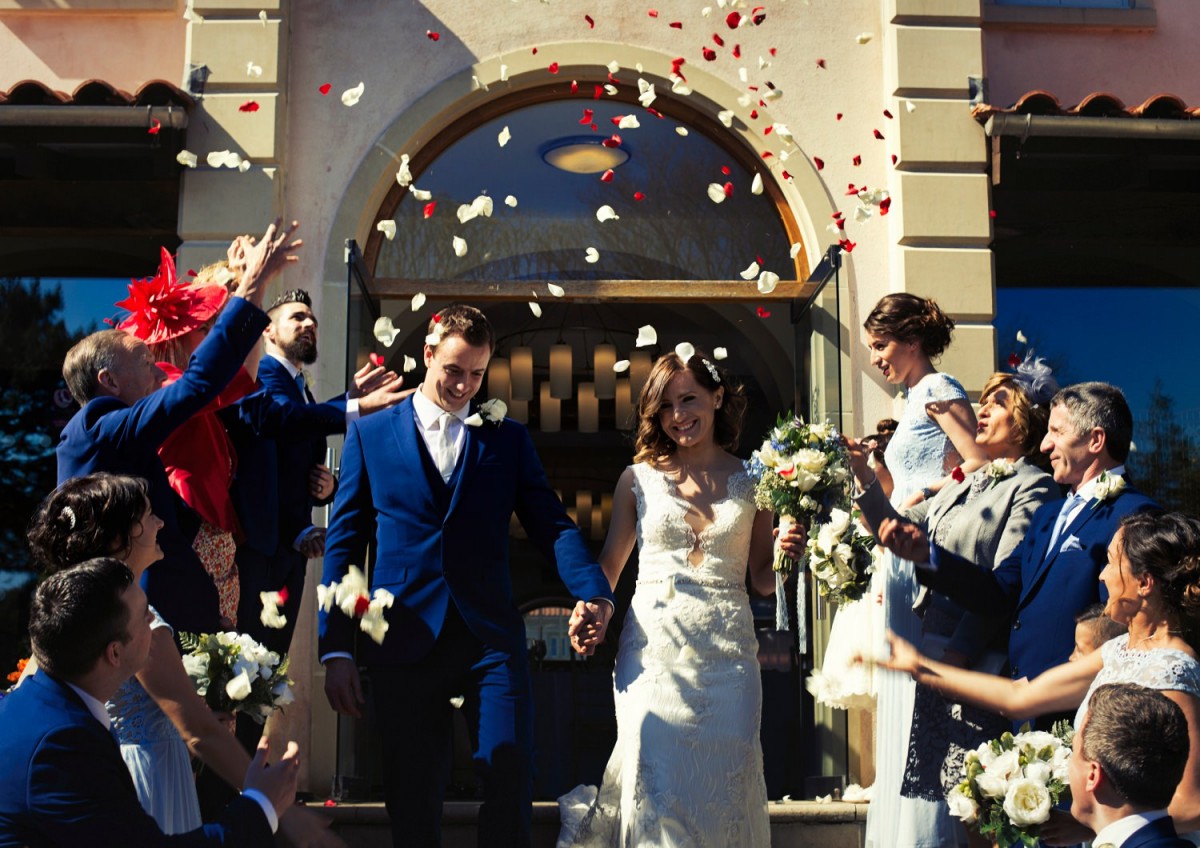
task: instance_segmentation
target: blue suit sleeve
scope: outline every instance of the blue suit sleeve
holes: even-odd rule
[[[914,570],[920,582],[945,595],[971,612],[990,617],[1002,617],[1010,614],[1016,605],[1021,590],[1021,560],[1026,545],[1021,545],[995,569],[988,568],[986,564],[975,564],[932,543],[930,547],[932,569],[918,567]]]
[[[267,389],[262,389],[252,394],[248,395],[220,413],[229,426],[234,426],[233,421],[247,428],[256,436],[274,439],[281,442],[294,441],[305,441],[345,432],[346,425],[344,410],[333,404],[301,404],[281,397]]]

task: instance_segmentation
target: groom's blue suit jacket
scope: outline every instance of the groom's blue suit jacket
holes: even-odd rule
[[[456,474],[458,483],[451,489],[443,484],[421,438],[410,397],[396,407],[355,421],[350,425],[344,448],[339,485],[326,542],[323,583],[341,579],[350,565],[363,566],[367,543],[374,541],[375,561],[371,575],[371,588],[385,588],[396,596],[388,615],[389,629],[381,646],[364,639],[366,663],[412,663],[428,655],[441,629],[449,604],[455,605],[473,634],[489,647],[513,654],[525,652],[524,624],[513,600],[508,558],[510,518],[515,511],[529,537],[556,567],[574,597],[613,599],[607,581],[590,556],[582,536],[550,486],[527,429],[512,419],[468,427]],[[352,650],[357,625],[336,609],[320,617],[320,653]]]
[[[73,690],[42,670],[26,679],[17,690],[0,701],[0,846],[113,848],[153,846],[263,846],[273,842],[265,815],[254,800],[240,795],[225,810],[219,822],[185,834],[164,836],[154,820],[143,810],[114,736],[95,718]]]
[[[981,616],[1001,616],[1009,618],[1009,663],[1013,678],[1032,677],[1068,660],[1074,646],[1075,614],[1108,596],[1098,578],[1107,560],[1107,549],[1123,517],[1155,507],[1156,503],[1129,485],[1118,496],[1102,501],[1094,499],[1085,504],[1061,534],[1056,551],[1047,556],[1055,523],[1066,500],[1061,498],[1044,505],[1034,514],[1026,537],[1016,549],[993,570],[988,563],[974,563],[935,546],[933,553],[936,571],[917,567],[917,579]]]

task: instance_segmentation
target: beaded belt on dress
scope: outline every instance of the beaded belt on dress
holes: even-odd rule
[[[676,574],[658,578],[638,579],[637,585],[669,584],[672,588],[677,584],[688,584],[700,586],[707,588],[745,590],[745,583],[718,578],[708,578]]]

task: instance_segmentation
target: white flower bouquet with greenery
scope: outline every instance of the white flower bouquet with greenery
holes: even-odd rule
[[[242,712],[261,723],[275,710],[290,704],[294,699],[291,687],[294,682],[287,677],[288,657],[269,650],[248,635],[227,631],[213,634],[180,633],[184,666],[198,693],[212,710],[231,713]]]
[[[1034,846],[1038,843],[1040,826],[1048,820],[1052,809],[1061,801],[1069,797],[1067,766],[1071,751],[1073,731],[1068,721],[1055,722],[1052,732],[1028,730],[1028,724],[1016,735],[1007,732],[998,739],[989,741],[965,756],[963,780],[946,796],[951,813],[993,840],[1002,848],[1018,845]]]
[[[834,507],[828,520],[810,533],[806,548],[810,569],[821,595],[840,604],[860,599],[869,585],[874,569],[874,557],[875,539],[862,525],[858,518],[860,514],[857,510],[850,512]]]

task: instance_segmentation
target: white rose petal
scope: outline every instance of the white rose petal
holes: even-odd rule
[[[382,316],[376,320],[373,329],[373,334],[376,339],[387,347],[391,347],[394,343],[400,331],[395,327],[391,318],[387,316]]]
[[[602,223],[611,220],[619,220],[619,216],[611,206],[606,204],[602,206],[596,211],[596,219]]]
[[[1017,342],[1023,344],[1027,344],[1028,340],[1025,334],[1019,329],[1016,334],[1016,338]]]
[[[859,45],[864,45],[870,42],[873,38],[874,34],[870,32],[862,32],[855,36],[855,40]]]
[[[432,199],[432,192],[418,188],[414,185],[410,185],[409,188],[410,193],[419,201],[424,202],[428,201]]]
[[[638,348],[653,345],[657,343],[657,334],[655,328],[650,324],[639,327],[638,335],[634,345]]]
[[[678,125],[675,129],[676,134],[682,137],[686,137],[688,134],[688,130],[684,127]]]
[[[759,292],[763,294],[769,294],[774,291],[780,279],[778,274],[768,271],[764,271],[758,276],[757,287]]]
[[[905,100],[905,107],[907,112],[910,113],[914,112],[917,108],[915,103],[910,100]]]
[[[505,147],[511,138],[511,134],[507,124],[498,135],[497,139],[500,147]]]
[[[654,84],[646,83],[644,79],[639,79],[639,86],[640,92],[638,98],[640,104],[645,108],[649,108],[656,99],[656,93]]]
[[[509,75],[509,67],[505,64],[501,64],[499,67],[499,79],[502,83],[508,81]]]
[[[252,61],[247,61],[247,76],[252,77],[261,77],[263,73],[263,69],[262,66],[256,64]]]
[[[460,258],[466,255],[468,248],[467,242],[461,237],[454,235],[452,244],[455,255]]]
[[[739,273],[742,279],[747,281],[755,278],[760,273],[760,267],[757,261],[752,261],[748,267]]]
[[[625,373],[630,367],[631,364],[629,359],[623,359],[614,363],[613,367],[613,371],[617,373]]]
[[[718,118],[721,124],[727,128],[732,128],[734,113],[732,110],[723,110],[718,113]]]
[[[708,196],[712,202],[719,204],[723,202],[726,198],[724,187],[721,183],[709,183],[707,190]]]
[[[799,242],[795,242],[797,243],[792,243],[789,249],[789,258],[795,259],[799,253],[803,245]]]
[[[180,164],[190,168],[195,168],[198,164],[198,159],[197,155],[185,149],[181,151],[176,157],[176,161]]]
[[[542,317],[543,312],[541,306],[536,301],[532,301],[528,304],[530,309],[534,316],[538,318]]]
[[[378,231],[382,232],[389,241],[393,240],[396,234],[397,228],[396,222],[393,220],[382,220],[377,223],[376,228]]]
[[[547,283],[548,291],[555,297],[563,297],[565,294],[565,289],[562,287],[553,283]]]
[[[481,80],[477,75],[473,75],[472,78],[473,90],[481,90],[486,92],[490,91],[489,86]]]
[[[762,176],[760,172],[756,172],[752,181],[751,192],[754,195],[761,195],[764,190],[764,186]]]
[[[615,96],[618,92],[617,87],[611,84],[604,84],[604,90],[607,96]]]
[[[687,342],[681,342],[675,346],[675,353],[686,365],[695,353],[695,349],[693,345]]]
[[[259,18],[261,23],[263,27],[266,27],[268,20],[268,16],[266,10],[260,10],[259,14]]]
[[[619,63],[615,60],[609,62],[606,66],[609,73],[614,75],[620,71],[621,67]]]
[[[365,89],[365,83],[360,81],[359,85],[347,90],[342,93],[341,98],[344,105],[348,107],[352,107],[358,103]]]
[[[641,127],[636,115],[629,114],[622,117],[617,125],[619,129],[632,129]]]
[[[426,296],[423,292],[419,292],[413,296],[411,300],[411,309],[414,313],[420,310],[426,302]]]
[[[473,413],[464,420],[464,423],[469,426],[479,426],[483,424],[483,417],[478,413]]]
[[[461,224],[480,216],[487,217],[491,217],[493,209],[493,199],[485,195],[479,195],[473,200],[471,204],[464,204],[459,206],[457,212],[457,216]]]
[[[728,355],[726,347],[715,347],[713,350],[713,358],[719,361],[726,359]]]
[[[410,158],[408,154],[401,154],[400,166],[396,174],[397,183],[402,187],[408,186],[412,181],[412,175],[408,165]]]
[[[515,196],[510,194],[506,196],[504,203],[511,208],[516,208],[518,204],[518,200]]]
[[[596,263],[600,257],[599,253],[595,247],[588,247],[585,251],[585,261],[592,264]]]

